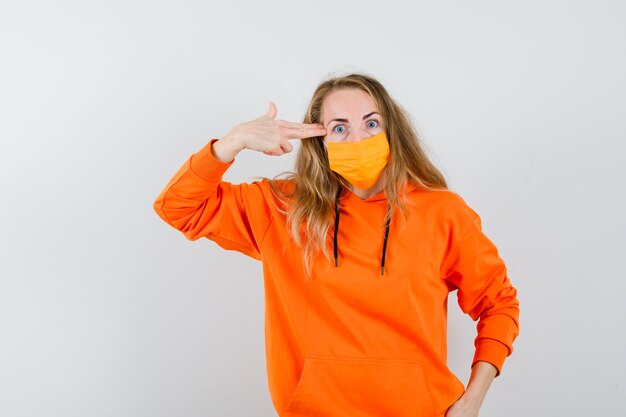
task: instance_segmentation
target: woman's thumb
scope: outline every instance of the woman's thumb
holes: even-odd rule
[[[275,104],[271,101],[270,100],[268,110],[264,116],[273,119],[276,117],[277,112]]]

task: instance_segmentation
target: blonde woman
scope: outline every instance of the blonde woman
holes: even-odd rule
[[[445,179],[428,158],[406,112],[373,76],[361,74],[351,74],[321,81],[314,92],[302,123],[276,119],[277,109],[271,101],[266,115],[235,126],[222,138],[214,138],[186,160],[153,203],[159,216],[191,240],[206,237],[225,249],[236,250],[262,262],[265,290],[267,375],[271,399],[279,416],[354,417],[476,417],[492,380],[498,376],[519,332],[519,300],[495,245],[481,230],[481,218],[458,194],[448,189]],[[447,295],[456,289],[460,309],[478,323],[468,388],[447,368]],[[273,157],[294,151],[292,140],[300,140],[294,171],[248,183],[232,184],[221,179],[234,162],[238,153],[247,148]]]

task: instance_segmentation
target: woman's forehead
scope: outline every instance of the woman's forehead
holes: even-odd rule
[[[321,114],[323,120],[330,120],[336,118],[360,120],[365,115],[379,110],[372,98],[368,93],[358,89],[344,89],[334,91],[328,94],[323,101]]]

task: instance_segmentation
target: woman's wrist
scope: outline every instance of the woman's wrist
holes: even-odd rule
[[[476,401],[480,404],[482,403],[492,382],[494,379],[498,369],[490,363],[483,361],[477,361],[472,369],[470,379],[467,386],[465,395],[466,399],[471,399],[472,401]]]
[[[235,135],[230,132],[228,134],[213,143],[211,147],[211,151],[214,157],[222,162],[229,163],[233,161],[236,156],[244,147],[237,139]]]

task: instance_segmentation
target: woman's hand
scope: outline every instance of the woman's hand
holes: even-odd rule
[[[479,409],[481,405],[481,401],[472,399],[464,394],[454,403],[449,407],[445,414],[445,417],[478,417]]]
[[[221,139],[213,144],[213,149],[215,156],[224,161],[231,161],[238,152],[244,149],[250,149],[261,152],[267,155],[278,156],[292,151],[293,147],[288,139],[301,139],[326,135],[326,128],[321,124],[307,124],[275,119],[277,111],[274,103],[270,101],[269,109],[265,114],[253,120],[235,126]]]

